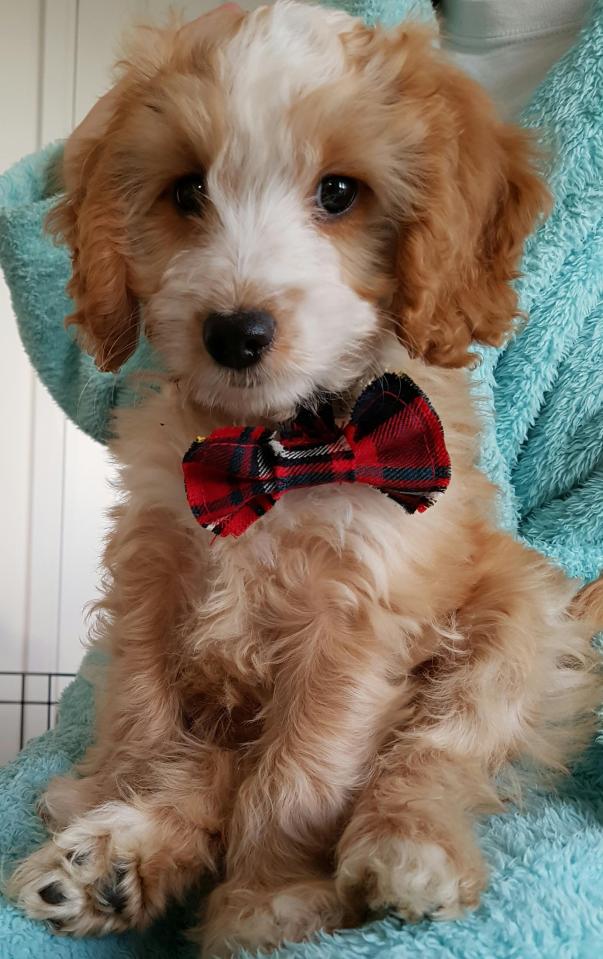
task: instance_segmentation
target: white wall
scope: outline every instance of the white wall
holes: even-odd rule
[[[87,634],[82,609],[96,594],[99,558],[105,524],[104,513],[112,498],[108,482],[113,471],[106,452],[68,421],[35,378],[18,338],[6,288],[0,275],[0,630],[0,670],[75,672],[82,657],[81,639]],[[0,0],[0,170],[51,140],[67,135],[109,85],[109,71],[120,34],[130,22],[162,19],[174,4],[190,19],[215,5],[207,0],[191,0],[175,4],[161,0]],[[18,738],[18,710],[0,705],[0,761],[13,754]],[[28,710],[26,735],[37,733],[47,720],[45,707]],[[0,701],[19,693],[17,681],[0,677]],[[33,678],[27,690],[28,699],[41,696]],[[258,5],[251,0],[241,5],[251,7]]]

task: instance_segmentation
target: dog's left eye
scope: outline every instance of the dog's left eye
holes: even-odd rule
[[[339,174],[330,174],[322,178],[317,188],[316,201],[320,209],[331,216],[338,216],[352,207],[358,195],[359,185],[357,179]]]
[[[182,177],[175,182],[173,186],[173,200],[175,204],[183,213],[190,214],[200,214],[206,199],[205,180],[202,174],[198,173],[194,173]]]

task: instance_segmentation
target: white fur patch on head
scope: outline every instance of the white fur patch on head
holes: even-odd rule
[[[249,16],[238,33],[228,44],[221,59],[224,80],[231,84],[232,101],[239,123],[247,117],[255,129],[255,120],[270,121],[271,109],[286,106],[303,93],[339,78],[345,67],[344,52],[339,35],[342,30],[349,29],[354,22],[347,14],[310,5],[281,0],[272,7],[261,7]]]

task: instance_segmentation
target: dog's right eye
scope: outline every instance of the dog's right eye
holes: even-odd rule
[[[179,210],[188,215],[199,215],[202,211],[203,206],[206,199],[205,182],[203,175],[199,173],[194,173],[182,177],[175,182],[173,186],[173,201]]]

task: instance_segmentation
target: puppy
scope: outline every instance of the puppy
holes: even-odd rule
[[[467,375],[472,343],[500,345],[511,332],[518,307],[512,287],[525,238],[549,203],[528,134],[499,122],[482,90],[446,62],[422,28],[371,29],[344,14],[287,1],[246,14],[230,9],[181,28],[145,29],[134,35],[116,86],[66,147],[63,196],[50,223],[73,251],[73,323],[101,370],[116,370],[130,356],[143,327],[168,371],[135,408],[118,412],[112,450],[121,467],[121,501],[114,510],[97,631],[111,663],[94,742],[73,776],[52,781],[41,805],[53,837],[16,870],[11,889],[23,908],[64,934],[98,935],[147,925],[206,872],[222,871],[198,930],[204,956],[230,956],[239,947],[268,949],[390,908],[406,919],[455,917],[477,904],[487,873],[472,828],[477,814],[502,808],[509,767],[560,770],[590,736],[600,685],[589,640],[603,618],[601,587],[581,592],[547,561],[495,528],[495,491],[475,466],[480,430]],[[216,537],[197,523],[185,496],[181,459],[196,436],[230,424],[276,426],[329,394],[347,411],[366,380],[386,370],[402,371],[418,383],[441,418],[451,462],[450,487],[427,512],[410,514],[377,490],[346,482],[290,492],[240,537]]]

